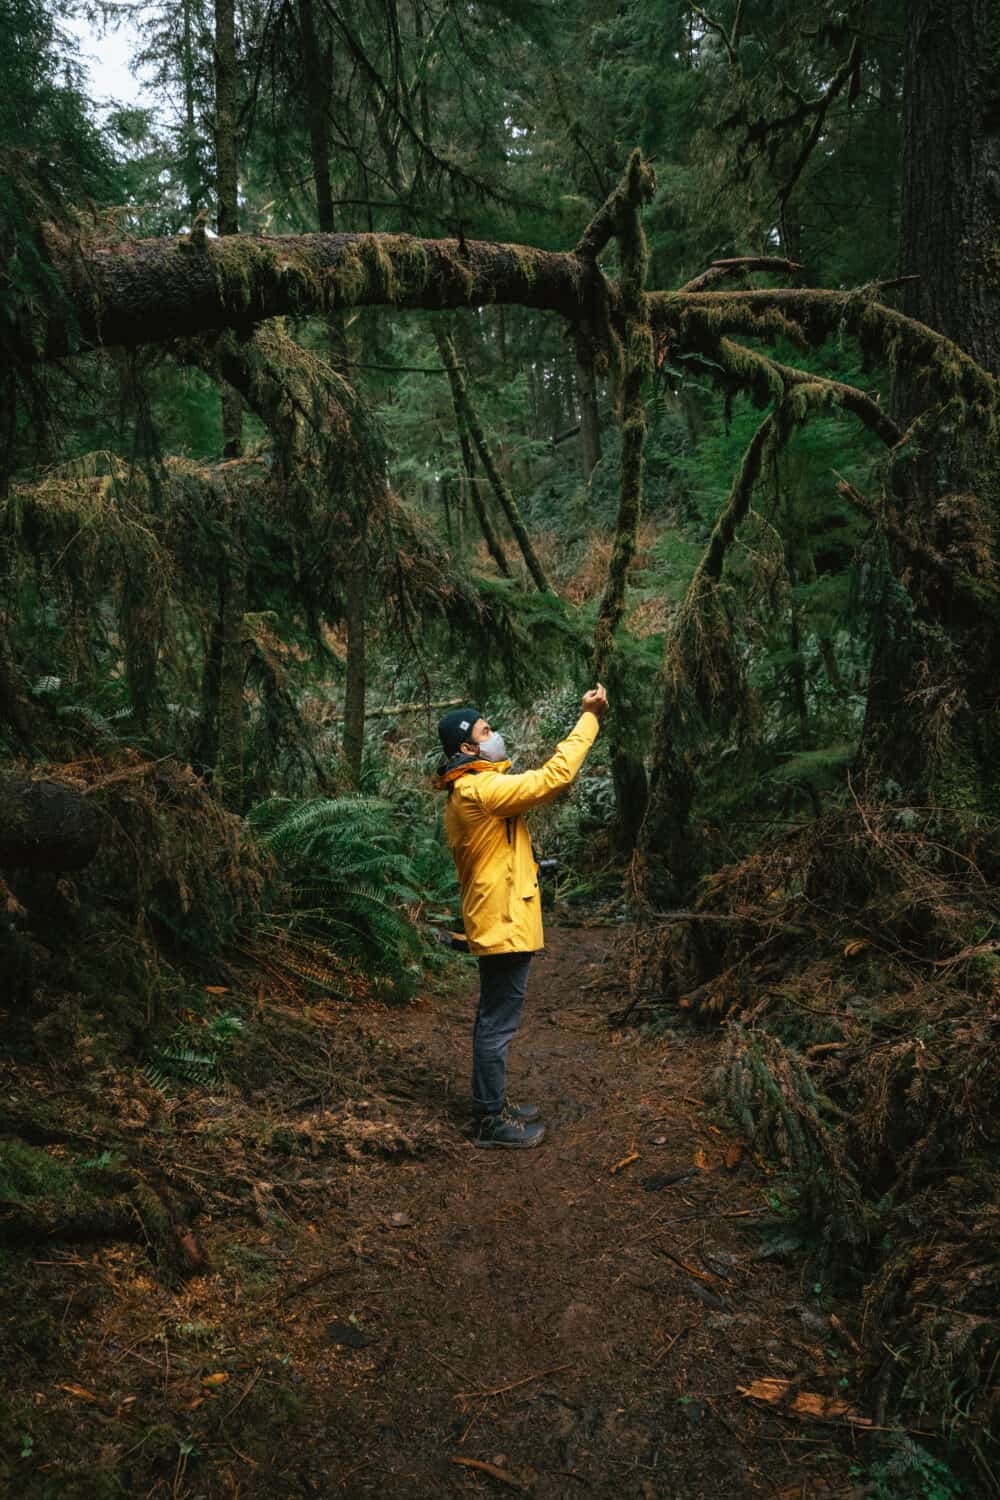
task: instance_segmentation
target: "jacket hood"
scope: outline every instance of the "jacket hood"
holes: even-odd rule
[[[448,789],[464,775],[491,772],[503,773],[510,769],[511,764],[510,760],[494,761],[487,760],[469,753],[460,752],[441,762],[434,782],[436,789]]]

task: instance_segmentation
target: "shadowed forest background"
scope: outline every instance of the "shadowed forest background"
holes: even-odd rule
[[[205,1182],[176,1164],[172,1133],[222,1100],[297,1096],[328,1111],[334,1065],[316,1049],[374,1005],[386,1024],[470,976],[432,937],[453,923],[458,894],[433,791],[437,715],[456,702],[477,702],[526,767],[540,762],[575,722],[581,690],[600,678],[614,710],[572,794],[532,821],[536,852],[560,860],[547,920],[604,927],[607,1024],[648,1049],[686,1030],[712,1047],[712,1107],[768,1180],[767,1252],[847,1310],[850,1401],[875,1427],[846,1495],[999,1494],[1000,912],[1000,576],[1000,14],[990,0],[684,4],[418,0],[172,0],[87,6],[96,28],[131,18],[155,108],[89,100],[61,0],[0,1],[0,1210],[0,1287],[13,1379],[0,1403],[0,1478],[22,1495],[218,1494],[207,1438],[165,1419],[140,1430],[119,1407],[103,1444],[73,1446],[74,1409],[53,1415],[35,1399],[76,1334],[46,1277],[124,1246],[152,1283],[178,1288],[207,1274]],[[224,1182],[231,1207],[265,1225],[284,1211],[262,1166]],[[359,1110],[312,1155],[403,1150]],[[260,1106],[253,1149],[293,1155],[302,1142]],[[337,1096],[352,1106],[379,1072],[371,1062]]]

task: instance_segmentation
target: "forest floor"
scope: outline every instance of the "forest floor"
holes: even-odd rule
[[[613,929],[553,928],[547,953],[533,964],[527,1018],[513,1055],[514,1097],[543,1105],[549,1136],[532,1152],[479,1151],[471,1143],[465,1103],[476,970],[460,960],[452,988],[405,1009],[330,1001],[306,1010],[271,994],[258,1005],[243,1086],[185,1092],[157,1118],[135,1108],[136,1085],[102,1076],[103,1103],[154,1150],[161,1170],[200,1195],[194,1229],[209,1261],[203,1273],[167,1285],[140,1245],[37,1245],[6,1258],[0,1317],[20,1330],[20,1357],[0,1374],[0,1435],[13,1495],[101,1500],[106,1496],[216,1497],[385,1496],[400,1500],[527,1493],[550,1500],[581,1496],[689,1500],[730,1495],[804,1500],[869,1494],[863,1479],[879,1436],[857,1422],[850,1388],[851,1340],[800,1255],[765,1255],[766,1224],[781,1218],[781,1186],[712,1111],[715,1038],[689,1029],[651,1039],[609,1026],[607,1015],[623,1002]],[[4,1066],[4,1093],[48,1084]]]

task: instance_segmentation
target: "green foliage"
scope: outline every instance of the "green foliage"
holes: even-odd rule
[[[75,1177],[73,1166],[44,1150],[13,1140],[5,1140],[0,1145],[0,1199],[19,1204],[28,1203],[37,1198],[65,1198],[73,1188]]]
[[[867,1464],[855,1464],[851,1470],[852,1477],[865,1483],[867,1500],[951,1500],[966,1493],[946,1461],[934,1456],[910,1437],[901,1432],[893,1437],[891,1450],[888,1455]]]
[[[186,1026],[175,1031],[166,1041],[155,1048],[150,1061],[143,1069],[144,1076],[153,1087],[169,1096],[176,1085],[209,1087],[220,1082],[224,1076],[225,1055],[242,1035],[245,1027],[244,1019],[235,1012],[222,1012],[212,1017],[203,1028]]]
[[[397,997],[405,998],[418,984],[427,952],[417,923],[426,906],[440,911],[454,896],[455,882],[450,862],[423,809],[423,820],[407,820],[403,804],[364,795],[296,802],[274,798],[252,810],[247,823],[259,842],[273,855],[290,886],[292,905],[288,911],[271,913],[270,921],[294,943],[300,939],[325,945],[332,953],[379,977]]]

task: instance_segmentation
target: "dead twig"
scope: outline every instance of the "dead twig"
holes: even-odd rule
[[[259,1380],[263,1372],[263,1365],[259,1365],[233,1406],[221,1417],[219,1424],[220,1430],[232,1417],[253,1389]]]
[[[668,1259],[691,1277],[701,1282],[715,1282],[718,1278],[712,1274],[700,1271],[684,1262],[671,1252],[658,1245],[652,1247],[656,1252]]]
[[[486,1474],[503,1484],[523,1492],[527,1487],[511,1473],[494,1464],[459,1456],[454,1456],[451,1462]]]
[[[331,1277],[354,1269],[353,1263],[347,1262],[330,1266],[304,1281],[284,1292],[277,1300],[280,1302],[284,1302],[309,1290]]]
[[[690,1330],[686,1326],[671,1337],[667,1343],[658,1350],[654,1360],[654,1365],[658,1366],[680,1338]]]
[[[456,1393],[456,1399],[478,1399],[494,1397],[546,1376],[567,1370],[571,1367],[569,1363],[547,1368],[494,1389],[463,1392]]]
[[[458,1445],[461,1446],[464,1442],[474,1424],[485,1412],[488,1404],[488,1400],[484,1398],[470,1419],[458,1440]]]

